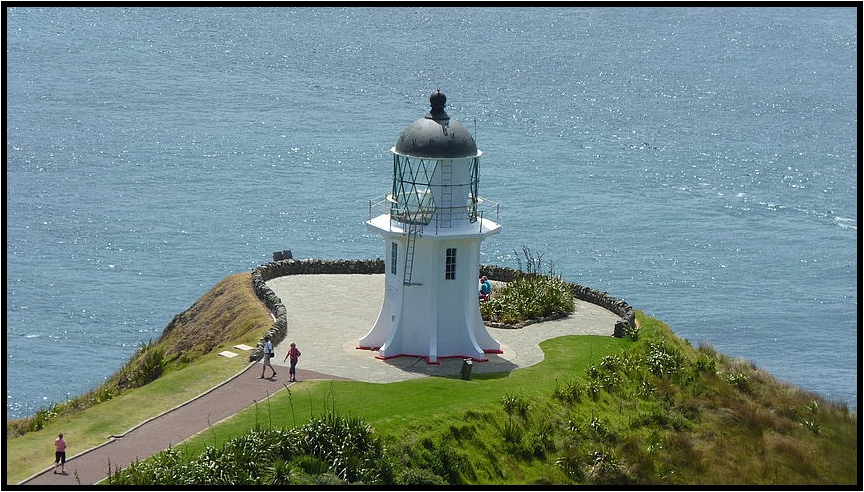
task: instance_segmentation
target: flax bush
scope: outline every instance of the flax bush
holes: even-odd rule
[[[526,267],[523,272],[520,259],[519,270],[524,274],[494,292],[490,298],[480,304],[481,314],[485,321],[516,327],[535,321],[564,317],[575,310],[575,297],[565,281],[555,272],[551,264],[545,272],[541,274],[543,266],[542,254],[533,255],[527,247],[523,247],[523,254],[526,260]]]
[[[108,479],[108,485],[181,485],[186,484],[209,485],[271,485],[276,484],[289,485],[378,484],[393,480],[386,466],[383,446],[373,434],[371,427],[360,419],[330,414],[314,418],[300,428],[257,428],[228,441],[220,448],[208,447],[199,456],[192,459],[182,459],[180,451],[173,449],[163,451],[147,461],[134,463],[124,470],[115,469]]]
[[[563,317],[575,310],[575,302],[572,292],[560,276],[551,274],[546,276],[536,275],[527,275],[510,282],[499,290],[485,302],[481,303],[481,313],[484,320],[509,325],[518,325],[530,321]]]

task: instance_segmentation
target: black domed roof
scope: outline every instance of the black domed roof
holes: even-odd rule
[[[474,157],[478,155],[476,144],[470,132],[459,122],[449,117],[444,109],[447,97],[438,90],[430,95],[431,110],[425,117],[417,120],[408,126],[400,135],[394,150],[399,154],[425,158],[455,158]]]

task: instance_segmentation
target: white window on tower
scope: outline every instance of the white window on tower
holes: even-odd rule
[[[456,248],[448,248],[446,252],[445,273],[445,279],[451,280],[455,279],[456,267]]]

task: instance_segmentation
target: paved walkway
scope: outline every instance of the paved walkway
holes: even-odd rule
[[[295,342],[302,353],[298,367],[297,380],[324,379],[348,379],[379,383],[385,383],[430,376],[459,376],[463,359],[441,359],[439,365],[427,364],[423,358],[400,357],[384,361],[375,358],[377,352],[355,349],[358,340],[371,329],[381,308],[384,291],[384,275],[326,275],[285,275],[267,283],[282,300],[288,313],[288,336],[276,349],[275,365],[278,375],[273,379],[259,379],[261,366],[252,363],[231,379],[190,401],[143,423],[120,437],[111,438],[104,444],[71,457],[66,462],[66,474],[52,474],[53,466],[24,481],[24,485],[50,486],[94,484],[106,478],[109,468],[124,467],[178,444],[241,410],[265,400],[275,393],[295,383],[288,383],[288,364],[282,362],[290,342]],[[516,330],[489,328],[490,335],[501,343],[503,354],[488,354],[489,362],[477,362],[472,365],[472,373],[499,372],[509,371],[539,363],[544,358],[538,344],[542,341],[564,335],[581,334],[612,335],[618,316],[598,306],[577,300],[575,313],[568,318],[535,324]]]

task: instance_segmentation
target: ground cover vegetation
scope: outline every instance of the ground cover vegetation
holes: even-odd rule
[[[522,377],[500,375],[477,381],[440,378],[431,385],[416,381],[376,386],[351,382],[309,382],[303,399],[296,390],[277,393],[266,408],[249,409],[190,442],[110,474],[110,484],[280,484],[455,485],[523,484],[652,485],[851,485],[857,483],[857,416],[843,406],[779,381],[750,363],[720,354],[708,345],[696,348],[676,337],[666,325],[637,311],[641,334],[637,340],[620,339],[587,352],[578,348],[608,337],[564,337],[542,343],[547,360],[536,366],[516,371]],[[548,379],[542,384],[537,378],[545,373]],[[295,421],[308,412],[305,422]]]
[[[637,311],[638,328],[623,338],[584,336],[563,337],[543,342],[544,362],[507,374],[477,374],[469,381],[454,378],[427,378],[384,385],[344,381],[309,381],[296,384],[173,448],[125,468],[106,466],[107,482],[113,485],[152,484],[308,484],[431,485],[524,484],[651,484],[844,485],[858,483],[857,412],[778,380],[746,361],[730,358],[705,345],[695,348],[674,334],[666,325]],[[66,416],[63,426],[76,420],[91,422],[103,419],[102,408],[139,394],[148,395],[162,382],[197,368],[194,362],[181,371],[166,371],[151,383],[75,415]],[[525,285],[556,290],[560,280],[551,268],[540,274],[540,256],[533,257],[525,250],[532,274],[523,277]],[[524,315],[511,319],[514,326],[527,320],[559,316],[564,295],[552,295],[549,312],[519,308]],[[503,305],[527,306],[525,287],[513,282],[495,293]],[[171,342],[193,348],[203,331],[194,329],[195,316],[186,330],[171,330],[181,337]],[[7,470],[24,452],[7,449]],[[31,432],[43,441],[45,433],[57,431],[50,420],[42,430]],[[248,337],[253,344],[270,323],[269,318]],[[241,286],[232,286],[215,297],[229,296]],[[183,357],[173,353],[168,360],[177,361]]]
[[[521,257],[514,251],[518,264],[518,270],[524,274],[512,282],[499,283],[499,288],[485,301],[480,303],[481,316],[488,325],[500,328],[519,328],[532,323],[564,317],[575,311],[575,298],[570,288],[554,270],[554,265],[550,264],[544,268],[542,253],[534,253],[527,247],[523,247]],[[525,260],[524,269],[522,262],[523,256]]]

